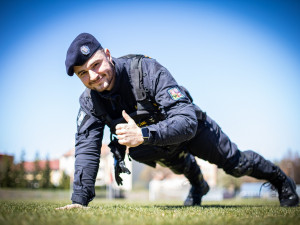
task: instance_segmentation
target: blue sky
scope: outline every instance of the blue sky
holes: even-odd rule
[[[66,76],[64,62],[67,49],[72,40],[81,32],[90,32],[116,57],[131,53],[141,53],[151,56],[168,68],[178,82],[189,89],[196,103],[214,119],[218,122],[226,134],[243,150],[253,149],[271,160],[282,158],[288,149],[300,153],[300,41],[300,4],[296,1],[255,1],[146,1],[31,1],[3,1],[0,8],[1,47],[0,58],[1,65],[0,86],[0,153],[14,154],[18,160],[23,148],[26,152],[26,159],[32,160],[38,150],[42,159],[48,154],[51,158],[57,158],[73,147],[76,128],[76,118],[79,107],[78,98],[84,89],[78,78]],[[108,142],[108,131],[103,140]]]

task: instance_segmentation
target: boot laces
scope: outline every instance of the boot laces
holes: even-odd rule
[[[259,197],[261,197],[261,191],[263,187],[269,188],[273,191],[276,191],[278,189],[276,187],[269,182],[267,181],[268,182],[264,182],[260,187],[259,193]]]
[[[263,183],[260,188],[259,193],[259,197],[261,197],[261,193],[262,187],[271,187],[269,188],[273,191],[277,191],[279,195],[279,199],[289,198],[288,197],[290,196],[291,192],[289,190],[290,184],[289,184],[287,179],[282,183],[283,184],[277,187],[272,184],[273,183],[268,182],[268,181]]]

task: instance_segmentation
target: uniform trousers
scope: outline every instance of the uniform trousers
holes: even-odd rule
[[[136,161],[155,167],[156,163],[169,168],[176,174],[184,174],[192,185],[196,185],[203,180],[201,170],[195,160],[195,156],[214,164],[223,169],[228,174],[238,177],[246,175],[254,177],[258,179],[262,179],[271,181],[276,179],[276,166],[271,162],[263,158],[262,156],[252,150],[244,151],[239,150],[236,144],[232,142],[226,134],[222,130],[218,124],[208,116],[206,116],[205,120],[198,121],[198,125],[196,135],[190,140],[176,145],[166,146],[145,146],[142,150],[140,149],[130,148],[129,154]]]

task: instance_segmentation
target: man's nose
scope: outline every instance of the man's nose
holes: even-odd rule
[[[90,80],[94,80],[97,79],[98,75],[95,71],[91,70],[89,70]]]

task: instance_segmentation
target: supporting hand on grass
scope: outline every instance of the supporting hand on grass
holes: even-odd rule
[[[56,208],[56,210],[67,210],[75,208],[78,208],[89,209],[90,207],[83,206],[79,204],[71,204],[67,205],[63,207]]]

